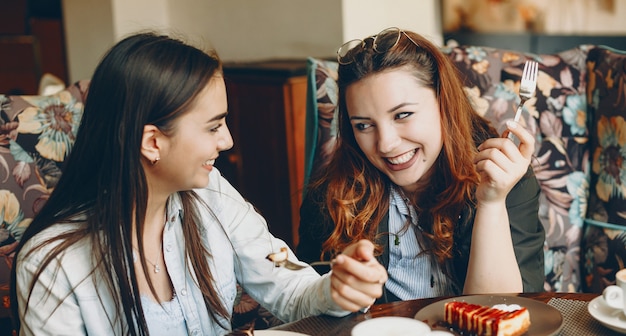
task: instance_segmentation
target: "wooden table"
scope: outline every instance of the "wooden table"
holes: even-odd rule
[[[295,322],[289,323],[272,328],[278,330],[284,330],[298,332],[309,335],[325,335],[349,336],[352,328],[358,323],[367,319],[386,316],[397,316],[413,318],[419,310],[437,301],[445,299],[441,298],[421,299],[382,304],[372,306],[369,312],[364,314],[360,313],[351,314],[345,317],[341,318],[326,316],[318,316],[306,318]],[[573,302],[572,306],[576,306],[577,311],[574,314],[586,314],[587,322],[594,324],[592,328],[599,328],[599,334],[606,335],[618,335],[606,328],[593,319],[586,310],[586,304],[600,294],[590,293],[563,293],[545,292],[543,293],[533,293],[511,294],[511,295],[533,299],[547,304],[554,299],[560,299],[559,303],[564,303]],[[564,317],[564,326],[559,335],[566,336],[572,334],[569,332],[565,332],[568,323],[573,324],[573,320],[580,322],[581,318],[574,316],[568,318],[567,314],[559,309]],[[583,335],[582,331],[574,333],[576,335]],[[571,301],[561,301],[563,300],[573,300]]]

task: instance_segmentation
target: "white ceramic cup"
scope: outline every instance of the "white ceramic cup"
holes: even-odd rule
[[[610,307],[624,311],[626,314],[626,269],[622,269],[616,273],[615,277],[616,281],[616,285],[611,285],[606,287],[602,294],[605,301]]]
[[[431,331],[430,327],[425,323],[412,318],[402,317],[378,317],[358,323],[351,331],[351,336],[421,336],[428,335]]]

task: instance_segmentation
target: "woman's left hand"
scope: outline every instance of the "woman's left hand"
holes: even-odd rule
[[[520,139],[520,145],[518,146],[512,141],[506,137],[494,138],[488,139],[478,147],[479,151],[474,160],[478,173],[480,174],[481,180],[476,192],[477,201],[483,204],[505,200],[509,192],[527,171],[534,151],[535,139],[528,131],[515,122],[509,121],[507,125],[508,130]]]
[[[387,273],[384,267],[378,262],[374,256],[374,247],[373,243],[367,240],[361,240],[356,243],[349,246],[340,254],[334,260],[331,276],[331,295],[334,301],[343,309],[354,312],[372,305],[378,297],[382,295],[383,286],[387,279]]]

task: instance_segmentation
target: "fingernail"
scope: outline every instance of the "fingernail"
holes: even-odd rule
[[[512,129],[518,128],[517,127],[517,123],[513,121],[509,120],[507,121],[506,122],[507,127],[511,128]]]

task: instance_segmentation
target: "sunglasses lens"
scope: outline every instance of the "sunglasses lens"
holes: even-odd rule
[[[352,40],[345,43],[339,48],[337,52],[338,60],[340,64],[347,64],[352,62],[351,55],[349,52],[356,47],[360,47],[363,43],[363,41],[358,39],[354,39],[356,40]]]
[[[373,44],[373,49],[379,53],[383,53],[393,48],[398,42],[402,33],[400,29],[395,27],[394,27],[383,30],[379,33],[375,37]]]

